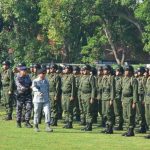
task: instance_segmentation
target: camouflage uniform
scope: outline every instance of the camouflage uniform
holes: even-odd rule
[[[83,75],[81,80],[80,81],[80,87],[79,87],[81,91],[81,100],[83,108],[83,114],[85,119],[86,117],[86,127],[82,129],[86,131],[91,131],[92,129],[92,125],[93,121],[92,123],[93,115],[93,103],[91,102],[91,98],[94,103],[94,101],[96,97],[96,84],[94,76],[90,75]],[[90,66],[86,65],[88,66],[85,66],[85,70],[90,70]]]
[[[24,76],[20,76],[20,74],[18,74],[18,76],[16,78],[17,94],[17,105],[16,109],[17,113],[17,127],[21,127],[21,123],[22,113],[23,108],[25,105],[25,115],[26,127],[30,128],[32,127],[29,122],[30,118],[31,118],[32,106],[32,92],[30,86],[31,88],[32,82],[29,76],[29,75]],[[21,70],[26,70],[26,67],[21,67],[20,71]]]
[[[106,123],[106,130],[103,131],[106,133],[111,133],[109,134],[113,133],[112,129],[113,131],[114,119],[114,110],[113,105],[110,105],[110,101],[112,101],[112,103],[115,97],[115,81],[113,76],[109,75],[104,75],[102,81],[102,117],[103,119]]]
[[[58,98],[60,97],[61,87],[61,80],[60,76],[56,73],[51,73],[47,76],[50,86],[50,92],[51,108],[51,121],[52,125],[57,125],[58,115],[58,100],[59,100]]]
[[[75,79],[72,73],[68,73],[70,74],[64,74],[62,78],[62,106],[64,114],[65,120],[66,124],[67,123],[64,127],[65,128],[72,128],[73,116],[74,101],[75,95]],[[65,67],[68,69],[73,68],[70,66]]]
[[[132,76],[125,76],[124,78],[123,76],[122,85],[122,100],[123,110],[123,114],[124,122],[128,130],[128,132],[124,133],[123,136],[134,136],[135,120],[136,111],[135,105],[134,107],[133,109],[133,105],[134,105],[136,104],[138,100],[138,83],[136,79]],[[133,67],[131,66],[126,66],[125,70],[133,73],[134,71],[133,72]]]
[[[5,106],[7,115],[6,120],[10,120],[12,119],[13,105],[13,100],[14,84],[14,75],[11,69],[10,68],[6,70],[3,70],[1,74],[2,90],[2,98],[4,106]],[[8,93],[10,90],[11,94]]]

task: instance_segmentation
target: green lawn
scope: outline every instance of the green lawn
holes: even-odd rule
[[[121,134],[123,132],[116,132],[112,135],[107,135],[99,133],[101,129],[100,129],[95,126],[92,132],[87,132],[87,133],[80,131],[80,126],[77,124],[74,125],[74,129],[68,130],[69,129],[64,129],[62,128],[63,124],[60,122],[58,127],[54,127],[54,132],[52,133],[46,133],[44,124],[43,122],[40,126],[41,132],[37,133],[35,133],[33,129],[28,129],[24,128],[24,127],[20,129],[16,128],[16,125],[15,120],[7,122],[3,120],[2,121],[2,117],[3,113],[0,113],[0,150],[83,150],[81,149],[88,150],[150,150],[150,140],[144,139],[143,136],[145,135],[139,135],[139,134],[134,137],[122,137]]]

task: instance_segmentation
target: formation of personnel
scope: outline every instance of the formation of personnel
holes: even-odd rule
[[[68,65],[62,67],[55,64],[46,66],[44,65],[35,64],[30,66],[30,70],[27,71],[24,63],[19,64],[16,69],[12,70],[8,61],[2,62],[2,70],[0,74],[0,78],[1,100],[6,109],[6,120],[12,120],[13,105],[15,100],[17,101],[16,107],[17,117],[17,126],[21,127],[22,118],[24,118],[26,128],[32,128],[30,121],[32,114],[33,105],[32,104],[32,82],[37,76],[38,69],[44,68],[46,72],[46,77],[49,82],[50,87],[49,92],[51,107],[50,113],[51,123],[52,126],[57,126],[58,119],[62,119],[62,113],[65,124],[63,128],[69,129],[73,128],[73,120],[79,121],[81,126],[85,126],[80,130],[87,131],[92,131],[92,127],[93,123],[97,123],[97,119],[99,118],[99,126],[105,128],[101,133],[109,134],[113,134],[113,130],[118,130],[122,131],[125,126],[126,132],[121,135],[128,137],[135,135],[135,128],[137,125],[138,129],[136,132],[141,133],[146,133],[150,127],[150,68],[141,67],[134,71],[134,69],[130,64],[123,67],[118,66],[114,69],[108,65],[102,66],[97,69],[89,65],[85,65],[81,68],[77,66],[75,67]],[[150,134],[145,137],[150,139]]]

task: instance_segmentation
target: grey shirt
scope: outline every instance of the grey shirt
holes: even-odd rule
[[[49,102],[50,98],[49,97],[49,83],[47,79],[46,78],[43,80],[39,79],[41,78],[37,78],[35,79],[34,79],[32,84],[32,88],[34,95],[33,99],[33,103],[44,103]]]

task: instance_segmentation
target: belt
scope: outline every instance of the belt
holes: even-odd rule
[[[3,87],[5,87],[9,86],[9,84],[2,84]]]

